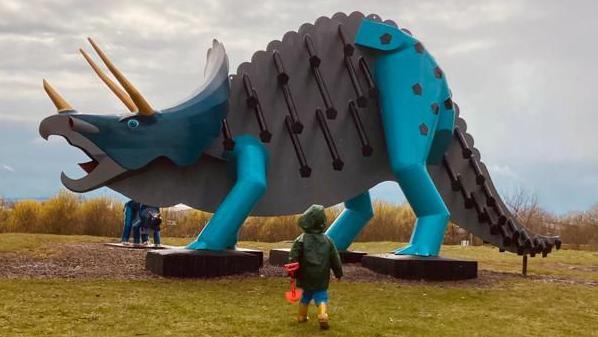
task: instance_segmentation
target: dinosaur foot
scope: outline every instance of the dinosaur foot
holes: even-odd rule
[[[406,255],[427,256],[435,256],[438,254],[434,254],[432,249],[429,248],[431,247],[426,247],[422,245],[409,244],[406,246],[398,249],[394,251],[395,256],[396,255]]]

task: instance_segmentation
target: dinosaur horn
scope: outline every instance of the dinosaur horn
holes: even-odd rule
[[[90,37],[88,40],[96,52],[103,61],[108,68],[124,89],[129,95],[132,100],[138,109],[138,114],[146,116],[150,116],[154,114],[154,110],[150,105],[140,93],[124,75],[116,68],[105,54]]]
[[[125,92],[113,81],[107,76],[91,58],[83,49],[79,49],[80,52],[95,72],[100,78],[109,88],[127,107],[131,112],[137,111],[137,107],[129,95]]]
[[[58,92],[44,79],[43,81],[43,85],[44,89],[56,107],[58,112],[59,113],[63,113],[62,112],[74,110],[72,107]]]

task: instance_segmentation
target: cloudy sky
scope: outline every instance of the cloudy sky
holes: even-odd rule
[[[557,213],[585,209],[598,202],[598,100],[596,93],[598,50],[596,39],[598,32],[598,3],[594,1],[389,1],[385,0],[267,1],[26,1],[0,0],[0,195],[11,198],[46,197],[60,189],[59,175],[61,170],[76,176],[84,175],[75,164],[87,158],[58,138],[46,143],[36,134],[39,120],[56,111],[41,88],[42,78],[47,78],[80,112],[111,113],[124,112],[124,107],[91,72],[77,51],[87,36],[94,36],[155,107],[168,107],[189,95],[201,81],[206,51],[213,37],[223,41],[228,51],[232,70],[272,40],[320,16],[329,16],[338,11],[376,13],[409,29],[422,41],[445,70],[455,98],[499,189],[507,193],[517,188],[523,188],[536,194],[542,206]],[[401,202],[403,197],[394,183],[385,183],[375,188],[374,197]],[[95,193],[110,194],[106,189]]]

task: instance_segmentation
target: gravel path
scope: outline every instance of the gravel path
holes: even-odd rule
[[[0,253],[0,278],[33,278],[37,279],[54,278],[83,279],[142,279],[161,278],[145,270],[145,256],[147,251],[143,249],[130,249],[109,246],[99,243],[59,244],[52,249],[52,253],[46,256],[37,256],[29,254]],[[522,279],[521,275],[510,273],[503,273],[480,270],[477,279],[464,281],[430,282],[400,280],[373,272],[356,264],[343,265],[344,274],[343,281],[366,282],[376,281],[403,284],[422,284],[452,287],[487,287],[494,286],[501,281]],[[526,279],[544,282],[572,284],[581,284],[591,286],[598,286],[598,282],[548,276],[530,276]],[[271,266],[266,260],[260,271],[260,277],[286,277],[282,267]],[[255,273],[238,276],[230,276],[234,278],[256,277]]]

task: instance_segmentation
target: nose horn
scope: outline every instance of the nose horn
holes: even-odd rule
[[[74,110],[70,104],[49,84],[49,82],[44,79],[43,82],[43,87],[46,92],[56,107],[57,108],[57,112],[60,113]]]

